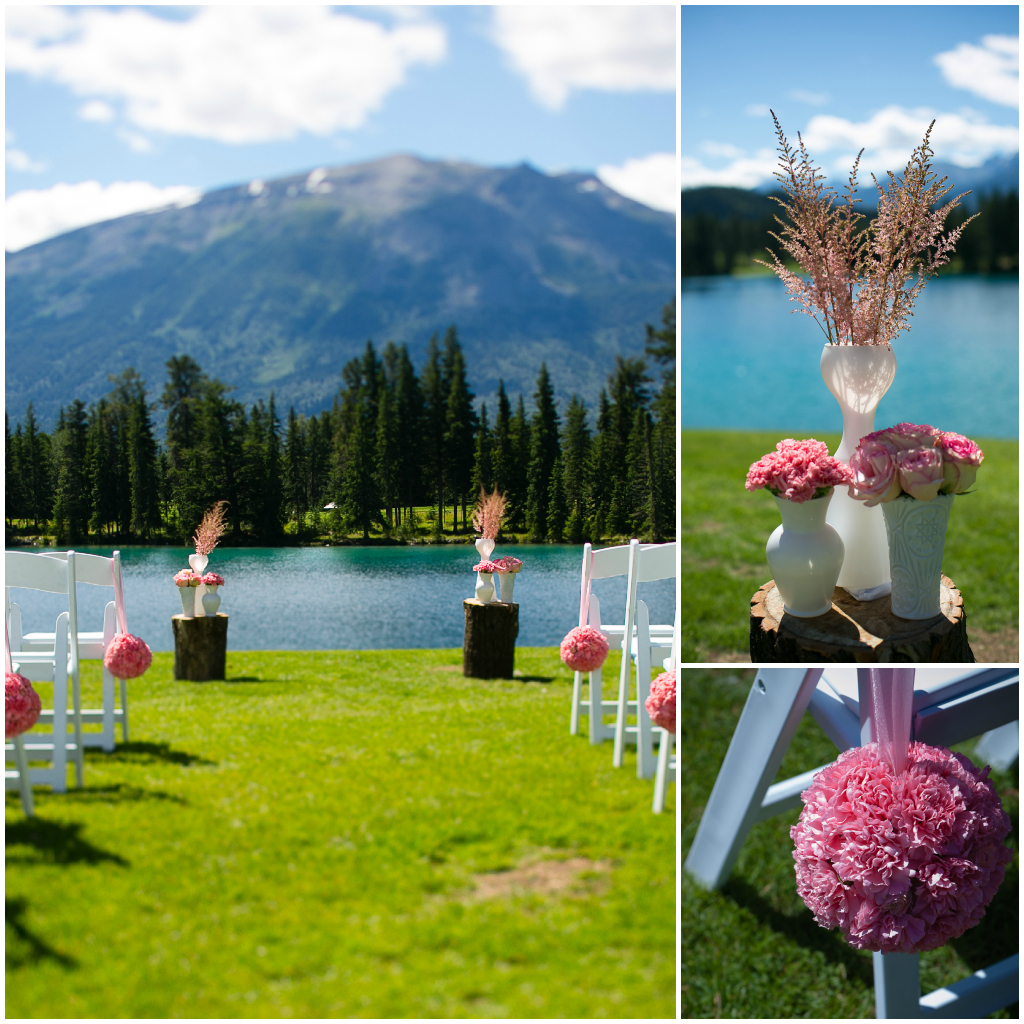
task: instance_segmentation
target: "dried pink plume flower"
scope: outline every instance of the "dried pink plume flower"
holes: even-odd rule
[[[502,517],[507,506],[507,497],[495,490],[490,494],[486,494],[482,488],[473,515],[472,522],[474,529],[478,531],[483,539],[496,539],[500,529]]]
[[[981,772],[963,755],[921,743],[910,743],[908,768],[897,777],[888,763],[879,758],[876,742],[847,751],[817,775],[802,796],[805,805],[798,824],[791,829],[798,892],[822,928],[840,928],[854,948],[876,951],[914,953],[937,948],[980,922],[1014,855],[1003,843],[1012,826],[986,770]]]
[[[228,501],[223,500],[218,502],[205,513],[197,529],[194,537],[196,554],[201,555],[209,555],[217,545],[220,538],[226,531],[227,526],[225,518]]]
[[[777,254],[768,249],[773,262],[756,261],[776,272],[803,313],[814,318],[832,345],[887,345],[908,326],[915,299],[938,268],[948,262],[965,227],[977,214],[943,235],[945,219],[968,191],[937,209],[938,202],[953,188],[931,170],[932,151],[929,142],[934,120],[899,178],[889,171],[887,188],[872,175],[878,194],[877,216],[865,226],[863,215],[856,211],[857,173],[862,150],[855,161],[841,200],[812,162],[799,134],[797,150],[792,149],[772,111],[778,138],[781,170],[775,173],[788,199],[777,198],[790,222],[777,218],[783,233],[770,233],[801,268],[807,280],[787,268]]]

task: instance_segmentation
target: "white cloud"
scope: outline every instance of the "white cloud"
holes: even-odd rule
[[[745,107],[745,112],[747,116],[758,117],[769,117],[771,112],[768,104],[750,104]]]
[[[82,105],[79,109],[79,117],[83,120],[104,123],[108,123],[114,120],[116,116],[114,109],[107,103],[101,100],[91,100]]]
[[[118,137],[135,153],[144,154],[152,152],[154,147],[150,139],[140,133],[131,131],[126,129],[120,129],[117,133]]]
[[[875,113],[869,120],[860,123],[830,115],[815,115],[809,122],[802,136],[811,153],[823,160],[825,153],[840,149],[842,156],[831,165],[837,170],[850,168],[849,154],[865,149],[861,167],[879,174],[887,170],[901,171],[913,149],[922,141],[929,122],[936,121],[930,140],[937,159],[968,167],[978,166],[994,155],[1016,153],[1019,147],[1019,131],[1016,127],[987,124],[982,118],[950,113],[939,113],[926,109],[908,110],[894,105]]]
[[[138,212],[157,209],[171,205],[186,206],[198,201],[202,193],[189,186],[170,186],[162,188],[143,181],[116,182],[104,187],[97,180],[73,184],[60,183],[46,190],[24,190],[7,197],[5,204],[6,222],[5,248],[9,251],[15,251],[82,226]]]
[[[678,194],[675,153],[655,153],[642,158],[629,159],[622,165],[600,165],[597,170],[597,177],[606,185],[622,195],[656,209],[672,212],[676,211]]]
[[[709,168],[696,158],[684,156],[681,161],[681,189],[705,186],[724,186],[751,189],[772,178],[777,166],[777,156],[772,150],[764,149],[752,157],[743,156],[735,159],[726,167],[718,169]]]
[[[675,9],[669,6],[495,6],[492,31],[495,42],[506,52],[514,69],[526,78],[531,92],[539,104],[555,112],[563,107],[572,89],[591,89],[609,92],[675,91],[676,67]]]
[[[700,144],[700,150],[710,156],[734,159],[738,158],[744,155],[742,150],[734,145],[727,143],[723,143],[707,140]]]
[[[982,47],[962,42],[954,50],[936,54],[934,61],[942,71],[943,76],[950,85],[967,90],[983,98],[999,104],[1014,107],[1019,107],[1019,37],[989,35],[982,38]]]
[[[814,106],[821,106],[825,104],[829,98],[828,94],[822,93],[816,93],[800,89],[796,89],[789,92],[789,97],[799,102]]]
[[[76,95],[119,104],[128,122],[140,129],[240,144],[290,138],[302,131],[321,136],[360,127],[394,89],[402,85],[410,66],[440,62],[446,54],[445,30],[422,14],[404,15],[391,27],[324,7],[298,5],[288,8],[217,6],[202,8],[188,20],[166,20],[139,8],[69,7],[15,7],[7,9],[7,69],[68,86]],[[94,115],[101,108],[85,105]]]
[[[15,171],[27,173],[39,173],[46,170],[47,166],[46,161],[34,161],[25,151],[12,146],[16,138],[15,133],[5,128],[5,165]]]

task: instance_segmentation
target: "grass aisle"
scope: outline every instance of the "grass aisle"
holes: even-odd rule
[[[851,949],[839,932],[820,928],[797,894],[789,829],[799,820],[797,809],[754,826],[743,848],[732,874],[720,892],[706,893],[683,870],[681,883],[682,985],[682,1016],[698,1018],[862,1018],[874,1016],[872,954]],[[754,678],[754,670],[691,670],[680,673],[679,706],[687,710],[681,721],[681,859],[685,859]],[[982,923],[940,949],[920,954],[922,992],[953,983],[1018,952],[1019,857],[1015,858]],[[836,759],[837,751],[809,715],[805,715],[777,776],[781,780]],[[1008,842],[1016,851],[1019,811],[1018,768],[991,774],[1014,826]],[[992,1015],[1001,1018],[1017,1018],[1017,1005]],[[973,743],[963,743],[953,748],[971,755]]]
[[[781,439],[777,434],[732,431],[681,431],[681,591],[686,611],[682,621],[682,662],[749,659],[749,612],[751,595],[771,577],[765,557],[765,543],[780,521],[776,505],[767,492],[746,492],[744,483],[749,466]],[[974,493],[956,498],[947,536],[943,570],[960,587],[965,603],[969,638],[979,663],[1019,660],[1018,613],[1018,442],[981,439],[985,457]],[[823,434],[817,437],[835,451],[840,436]]]
[[[226,683],[174,683],[171,654],[156,654],[149,674],[130,684],[131,743],[111,754],[87,753],[85,789],[57,797],[37,789],[37,818],[26,823],[15,793],[7,794],[7,1015],[11,1017],[423,1017],[675,1016],[675,847],[674,788],[665,815],[651,814],[652,782],[637,780],[633,755],[621,771],[611,768],[611,744],[596,747],[568,734],[570,676],[552,648],[517,651],[521,681],[464,680],[459,651],[229,653]],[[98,699],[99,663],[84,665],[86,707]]]

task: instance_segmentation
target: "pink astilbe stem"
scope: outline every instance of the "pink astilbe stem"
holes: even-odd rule
[[[478,531],[484,539],[496,539],[501,526],[501,521],[507,505],[507,498],[495,489],[491,494],[487,494],[481,489],[473,515],[472,522],[474,529]]]
[[[208,556],[214,549],[226,531],[226,509],[228,502],[223,500],[218,502],[204,514],[194,536],[196,554]]]

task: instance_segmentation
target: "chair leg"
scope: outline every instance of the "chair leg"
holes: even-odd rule
[[[103,714],[102,737],[102,749],[106,752],[113,751],[115,743],[115,710],[116,698],[114,678],[104,665],[102,672],[102,708]]]
[[[589,673],[589,697],[590,705],[588,726],[590,745],[600,745],[603,740],[603,708],[602,669],[598,668]]]
[[[574,674],[570,725],[570,735],[578,735],[579,727],[579,719],[581,707],[582,695],[582,674],[577,670]]]
[[[127,691],[127,681],[124,679],[119,679],[120,686],[122,717],[122,724],[123,742],[127,743],[129,739],[128,712]]]
[[[652,808],[653,813],[658,814],[664,812],[667,785],[668,767],[671,749],[675,736],[662,728],[661,733],[655,780],[654,793]]]
[[[74,730],[76,787],[81,789],[84,785],[84,752],[82,738],[80,680],[79,673],[75,672],[71,677],[73,702],[73,720]]]
[[[750,829],[757,819],[762,802],[812,696],[823,669],[774,669],[761,669],[754,682],[703,814],[685,864],[687,870],[707,889],[718,888],[727,877]]]
[[[872,954],[873,964],[876,1011],[876,1019],[890,1019],[895,1018],[912,1019],[921,1017],[920,999],[919,954],[894,953],[886,954],[875,952]]]
[[[34,807],[32,787],[27,758],[24,748],[22,735],[13,737],[13,742],[16,764],[19,775],[19,788],[23,811],[26,817],[34,817]]]
[[[630,638],[627,634],[624,642],[619,684],[613,756],[613,767],[622,767],[624,757],[626,722],[628,706],[628,691],[630,680],[630,671],[632,663],[629,646]]]

